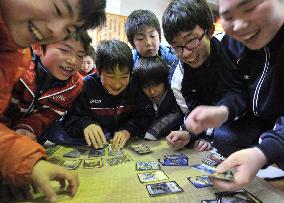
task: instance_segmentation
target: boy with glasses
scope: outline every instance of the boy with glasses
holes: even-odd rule
[[[214,141],[213,146],[217,148],[218,152],[224,156],[227,156],[239,149],[245,148],[256,143],[259,130],[254,120],[248,120],[251,116],[247,109],[247,95],[237,87],[242,86],[242,81],[235,72],[234,65],[223,52],[221,44],[217,38],[213,37],[214,27],[212,14],[205,0],[173,0],[168,6],[163,15],[163,28],[166,39],[175,51],[179,59],[177,63],[172,67],[170,79],[172,89],[174,93],[176,100],[187,119],[191,118],[191,113],[203,108],[208,108],[213,112],[217,111],[221,113],[215,117],[222,118],[221,125],[213,129],[207,129],[203,131],[196,131],[193,125],[187,123],[184,133],[178,132],[172,132],[167,138],[169,145],[179,149],[188,143],[189,137],[187,132],[200,136],[206,134],[214,137]],[[201,152],[206,146],[199,146]]]

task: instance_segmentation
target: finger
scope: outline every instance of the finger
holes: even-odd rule
[[[64,170],[64,171],[57,176],[57,180],[61,180],[60,179],[65,181],[65,179],[68,183],[67,191],[68,191],[71,196],[74,196],[78,188],[79,183],[78,176],[69,172]]]
[[[90,145],[92,144],[90,140],[89,135],[88,133],[84,133],[85,140],[88,146],[92,146]]]
[[[222,181],[222,180],[211,177],[209,177],[211,181],[214,185],[217,188],[222,191],[235,191],[241,188],[242,187],[238,187],[234,182]]]
[[[207,144],[208,143],[205,142],[201,143],[203,145],[199,146],[199,151],[203,151],[207,148]]]
[[[216,169],[216,172],[221,173],[223,173],[228,170],[232,168],[233,168],[238,165],[238,163],[236,159],[235,161],[234,154],[233,154],[230,156],[218,165]]]
[[[193,149],[196,150],[197,150],[197,147],[200,141],[198,141],[198,140],[194,142],[194,144]]]
[[[39,187],[46,197],[50,203],[55,203],[56,201],[56,194],[53,190],[51,186],[49,181],[47,182],[44,183],[46,184],[40,184]]]
[[[97,145],[97,148],[102,148],[103,145],[102,144],[101,135],[100,135],[98,130],[101,128],[92,128],[91,135],[92,133],[91,139],[93,137],[94,138]]]
[[[98,145],[94,136],[93,133],[88,133],[89,138],[93,146],[97,149],[98,147]]]
[[[125,139],[121,139],[121,140],[120,144],[119,149],[122,149],[126,143],[127,140]]]
[[[64,191],[66,186],[66,184],[65,179],[58,179],[60,180],[56,180],[59,182],[60,186],[60,191]]]
[[[107,141],[106,140],[105,134],[103,132],[101,128],[99,128],[98,131],[99,134],[103,144],[106,144]]]

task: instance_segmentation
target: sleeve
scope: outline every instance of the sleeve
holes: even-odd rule
[[[260,144],[255,147],[257,147],[263,152],[267,159],[267,166],[275,163],[279,165],[283,171],[284,169],[284,158],[283,160],[284,154],[284,116],[281,116],[277,121],[275,125],[273,130],[267,131],[261,134],[261,142]],[[281,165],[277,163],[282,163],[282,165]]]
[[[31,176],[33,167],[37,161],[43,158],[46,158],[45,151],[43,147],[29,138],[28,136],[22,136],[17,134],[2,124],[0,122],[0,162],[1,178],[7,180],[10,184],[17,185],[22,185],[31,182]]]

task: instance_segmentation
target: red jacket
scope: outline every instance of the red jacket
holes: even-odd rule
[[[45,151],[43,147],[30,139],[29,137],[15,134],[15,132],[6,127],[3,123],[0,123],[0,179],[4,178],[6,180],[11,184],[20,185],[31,181],[31,175],[34,164],[40,159],[45,157]],[[30,50],[18,50],[17,46],[13,42],[9,34],[7,27],[4,22],[2,16],[0,16],[0,116],[5,111],[10,99],[13,86],[18,79],[29,66],[31,59]]]
[[[7,110],[5,114],[12,125],[11,127],[15,129],[25,129],[31,132],[37,136],[40,136],[48,126],[63,115],[71,106],[74,100],[79,94],[83,86],[83,82],[82,77],[77,71],[67,82],[56,80],[52,84],[59,82],[56,86],[45,91],[38,97],[36,97],[36,92],[42,91],[37,89],[37,81],[42,78],[37,78],[36,69],[36,63],[39,63],[39,61],[32,61],[30,67],[21,77],[19,82],[17,82],[14,88],[11,101]]]

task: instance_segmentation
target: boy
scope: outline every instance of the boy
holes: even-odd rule
[[[262,120],[262,125],[267,128],[261,134],[261,139],[260,144],[252,148],[239,151],[233,154],[221,164],[217,168],[217,172],[223,172],[234,167],[236,168],[235,179],[233,182],[226,182],[213,180],[215,186],[223,190],[234,190],[247,186],[254,178],[259,169],[265,166],[275,163],[283,170],[284,168],[284,135],[283,126],[284,104],[283,100],[284,76],[283,70],[284,62],[283,58],[284,54],[284,15],[283,11],[284,7],[284,2],[281,0],[267,0],[263,1],[257,0],[247,1],[235,0],[229,1],[223,0],[219,0],[219,10],[222,24],[226,33],[235,39],[228,38],[225,45],[230,51],[231,56],[237,63],[241,73],[247,80],[247,85],[254,114]]]
[[[112,149],[115,150],[122,148],[131,136],[143,136],[148,128],[154,113],[149,101],[136,84],[132,82],[130,77],[133,65],[133,61],[131,51],[127,44],[117,40],[102,41],[97,49],[96,64],[97,70],[97,74],[92,74],[84,78],[84,87],[82,92],[72,107],[63,120],[63,124],[66,131],[71,137],[76,138],[84,139],[88,146],[92,145],[96,148],[102,148],[108,138],[113,137],[112,145]]]
[[[204,105],[218,105],[216,106],[210,106],[210,108],[219,110],[221,115],[225,115],[224,121],[228,121],[223,125],[214,129],[209,129],[205,132],[201,131],[195,131],[190,124],[186,123],[187,132],[197,135],[205,133],[214,137],[214,145],[220,154],[227,156],[233,152],[256,143],[259,130],[257,124],[254,120],[248,120],[251,116],[247,109],[247,103],[246,94],[234,86],[242,83],[241,78],[238,78],[235,72],[233,63],[225,55],[220,42],[213,36],[214,27],[212,14],[205,0],[204,1],[190,0],[173,0],[168,6],[163,15],[163,28],[166,39],[175,51],[179,59],[178,63],[171,69],[171,86],[177,101],[183,112],[187,116],[187,120],[191,118],[191,114]],[[170,144],[176,147],[182,147],[183,144],[188,142],[189,136],[184,136],[172,134],[166,138]],[[247,113],[246,117],[242,116]]]
[[[176,59],[174,52],[168,47],[160,45],[161,35],[161,31],[160,24],[157,18],[154,13],[148,10],[135,10],[127,18],[125,26],[127,38],[129,42],[133,48],[132,54],[133,54],[134,65],[140,57],[149,57],[159,55],[166,63],[169,67]]]
[[[95,57],[95,51],[93,47],[90,47],[89,54],[90,55],[85,56],[83,59],[82,65],[80,70],[79,72],[84,78],[87,75],[91,74],[96,72],[96,68],[94,63]]]
[[[0,3],[0,41],[1,45],[0,52],[0,59],[1,63],[0,68],[0,113],[3,113],[8,105],[13,85],[28,67],[31,60],[31,56],[29,50],[19,50],[18,47],[27,47],[36,42],[43,43],[48,43],[61,40],[71,31],[75,28],[93,28],[101,24],[105,21],[105,0],[54,1],[44,0],[34,2],[23,0],[2,0]],[[59,180],[62,186],[66,179],[69,183],[68,192],[73,195],[75,194],[78,186],[78,181],[76,177],[62,168],[42,160],[45,156],[44,149],[38,144],[34,142],[27,136],[20,136],[2,124],[0,124],[0,167],[1,171],[0,178],[5,179],[11,184],[16,185],[21,185],[32,182],[42,190],[50,202],[56,202],[56,196],[49,182],[51,180]]]

